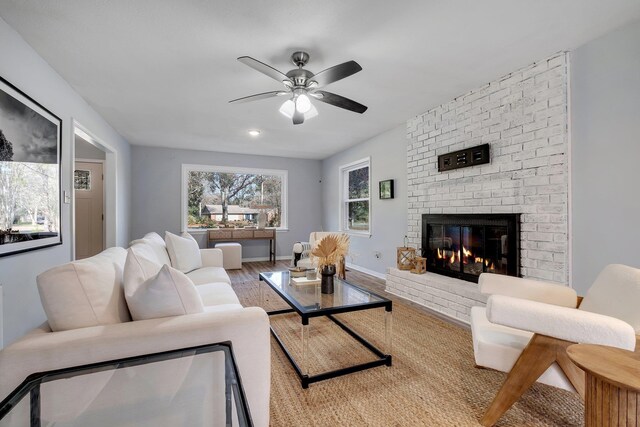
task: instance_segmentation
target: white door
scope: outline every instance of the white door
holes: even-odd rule
[[[101,252],[104,248],[103,221],[104,221],[103,202],[103,163],[76,162],[74,174],[75,208],[75,235],[76,259],[86,258]]]

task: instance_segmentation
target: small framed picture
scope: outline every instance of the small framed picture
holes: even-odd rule
[[[391,179],[390,180],[386,180],[382,181],[379,182],[379,198],[382,199],[393,199],[394,197],[394,181],[395,180]]]

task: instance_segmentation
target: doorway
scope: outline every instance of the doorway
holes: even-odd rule
[[[116,246],[117,226],[116,186],[117,166],[116,162],[117,154],[115,149],[96,137],[74,119],[73,124],[72,154],[74,166],[72,180],[73,189],[72,200],[72,259],[80,259],[93,256],[106,248]]]
[[[75,135],[74,193],[75,207],[75,243],[76,259],[88,258],[101,252],[105,248],[104,209],[104,176],[103,167],[106,153],[79,136]]]
[[[75,161],[74,180],[76,229],[75,238],[76,259],[83,259],[97,254],[104,249],[104,179],[102,162]]]

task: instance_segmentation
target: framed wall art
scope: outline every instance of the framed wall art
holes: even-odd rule
[[[59,244],[62,244],[61,223],[61,137],[62,123],[61,119],[7,81],[0,77],[0,257]]]
[[[391,179],[390,180],[386,180],[382,181],[379,182],[379,198],[382,199],[393,199],[394,197],[394,181],[395,180]]]

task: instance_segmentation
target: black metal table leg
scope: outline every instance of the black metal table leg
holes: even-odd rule
[[[41,415],[40,394],[40,386],[39,384],[33,388],[30,393],[30,423],[31,427],[41,427],[41,418],[40,420]]]

